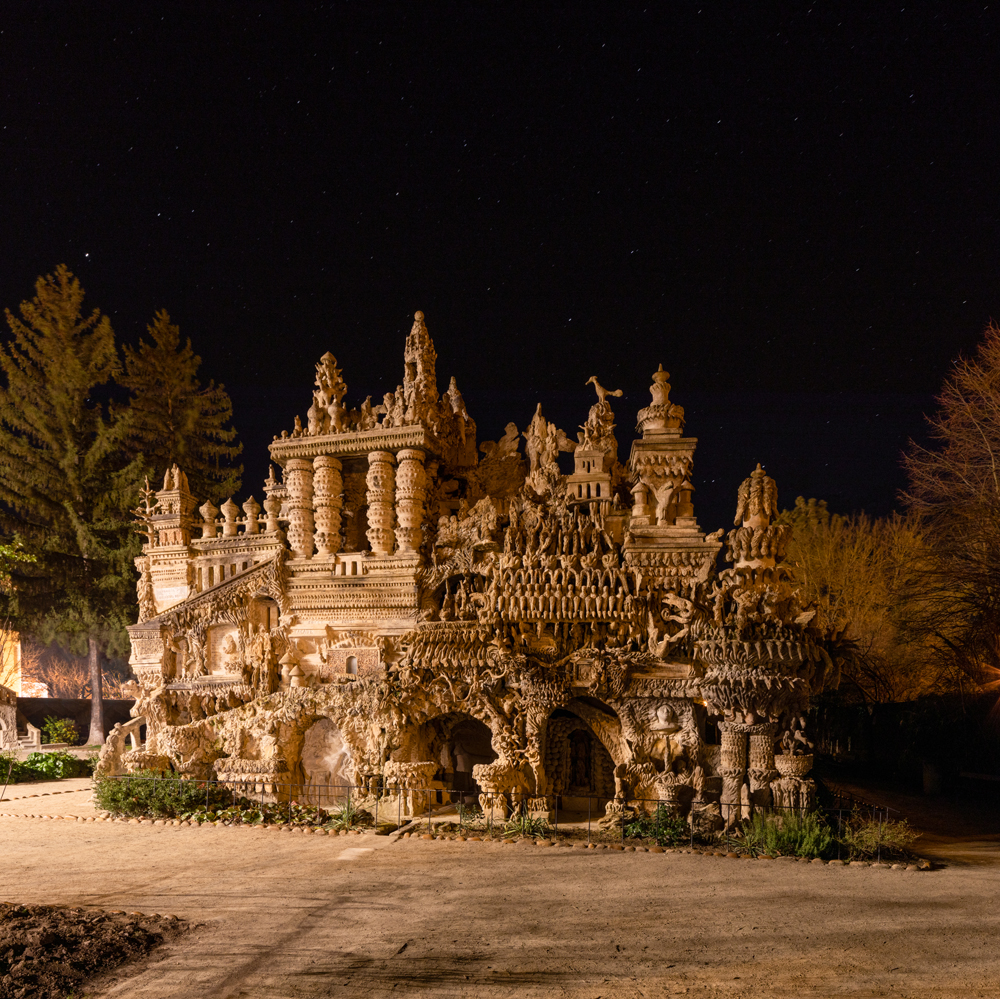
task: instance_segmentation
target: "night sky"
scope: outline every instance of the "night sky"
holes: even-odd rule
[[[614,402],[623,459],[655,368],[662,361],[698,442],[695,509],[706,531],[731,521],[737,484],[760,461],[776,479],[785,506],[799,494],[824,498],[839,512],[893,510],[904,479],[898,459],[909,438],[923,436],[923,416],[957,352],[972,349],[998,305],[1000,154],[997,12],[976,4],[862,5],[648,5],[344,4],[10,3],[0,13],[0,306],[30,298],[35,277],[65,261],[126,341],[134,341],[158,308],[166,308],[203,357],[203,375],[227,384],[245,451],[244,491],[260,498],[269,441],[309,406],[314,362],[331,349],[343,367],[352,406],[401,382],[403,340],[420,308],[438,347],[440,389],[454,373],[483,439],[496,438],[510,419],[524,429],[537,403],[572,433],[594,399],[587,376],[626,393]]]

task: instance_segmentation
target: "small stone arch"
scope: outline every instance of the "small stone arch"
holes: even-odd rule
[[[559,795],[561,809],[584,812],[588,810],[588,802],[592,811],[600,812],[615,793],[614,769],[616,764],[602,741],[587,722],[572,710],[560,708],[554,711],[547,721],[544,754],[546,775],[552,794]]]

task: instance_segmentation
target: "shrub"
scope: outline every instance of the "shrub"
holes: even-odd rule
[[[96,777],[94,799],[97,806],[116,815],[174,818],[202,811],[206,813],[231,806],[234,798],[232,792],[219,785],[194,780],[178,779],[176,775],[153,771],[140,770],[128,777]]]
[[[44,753],[39,752],[30,754],[25,761],[18,761],[13,754],[0,754],[0,787],[6,781],[12,784],[73,777],[87,776],[93,771],[90,761],[79,759],[67,753],[62,752]]]
[[[625,836],[631,838],[654,838],[658,846],[675,846],[690,840],[690,830],[684,818],[675,814],[660,804],[653,816],[643,816],[625,825]]]
[[[80,759],[66,752],[59,751],[55,752],[37,752],[29,754],[25,762],[27,766],[43,774],[48,778],[56,779],[89,776],[92,772],[92,767],[89,760]]]
[[[534,818],[526,814],[520,814],[511,817],[505,826],[503,834],[505,838],[520,836],[528,838],[534,838],[547,835],[550,829],[548,822],[542,818]]]
[[[741,834],[745,848],[753,854],[765,853],[771,855],[794,855],[804,857],[821,857],[830,851],[835,842],[834,835],[820,812],[790,812],[782,814],[757,812],[742,825]]]
[[[907,857],[919,834],[911,828],[906,820],[885,820],[856,808],[842,826],[839,838],[848,853],[849,859],[870,859],[880,855],[884,856]]]
[[[329,812],[316,806],[295,803],[261,803],[236,794],[221,784],[190,779],[155,771],[138,771],[132,775],[115,777],[102,776],[95,779],[95,804],[116,816],[174,818],[198,822],[219,821],[231,824],[254,824],[333,825]],[[351,805],[346,827],[371,823],[371,816],[365,811],[356,809]],[[339,818],[345,816],[342,808]]]
[[[338,830],[345,830],[360,826],[373,824],[373,816],[367,811],[356,807],[352,801],[346,801],[331,812],[329,820],[325,823],[326,827]]]
[[[43,743],[64,743],[72,745],[77,742],[79,735],[74,721],[69,718],[57,718],[53,716],[48,716],[44,720],[41,730]]]

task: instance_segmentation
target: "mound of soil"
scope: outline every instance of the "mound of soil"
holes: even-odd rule
[[[75,993],[84,980],[145,955],[158,945],[186,930],[187,924],[176,917],[59,908],[41,905],[21,905],[0,902],[0,999],[21,999],[25,997],[56,999]]]

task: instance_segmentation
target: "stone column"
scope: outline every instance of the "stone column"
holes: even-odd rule
[[[731,723],[720,723],[721,745],[719,772],[723,779],[721,802],[723,818],[728,826],[738,820],[740,816],[741,794],[747,768],[747,737],[744,725]]]
[[[332,456],[322,455],[314,458],[314,496],[316,539],[316,548],[319,555],[327,556],[337,553],[341,547],[340,531],[343,494],[342,466],[340,461]]]
[[[777,727],[775,723],[754,724],[749,730],[749,749],[748,772],[751,802],[759,807],[771,804],[772,798],[770,785],[778,775],[774,761],[774,744]]]
[[[389,555],[393,554],[395,538],[394,529],[395,458],[391,452],[381,451],[373,451],[368,454],[369,466],[366,482],[367,486],[368,522],[367,537],[374,555]]]
[[[310,460],[298,458],[288,460],[285,469],[284,479],[288,492],[287,514],[289,523],[288,534],[288,542],[294,558],[301,559],[311,558],[313,551],[314,518],[313,513],[313,465]]]
[[[398,467],[396,478],[396,517],[397,521],[396,536],[399,553],[412,553],[419,550],[422,540],[422,523],[426,498],[426,476],[423,464],[426,455],[419,449],[404,449],[397,453]]]

